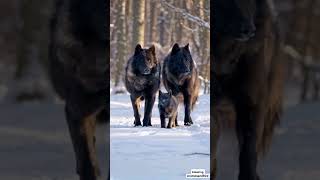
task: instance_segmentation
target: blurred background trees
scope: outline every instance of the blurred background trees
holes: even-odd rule
[[[19,102],[31,100],[43,100],[51,99],[53,95],[47,75],[48,48],[49,19],[51,12],[53,0],[5,0],[0,2],[0,33],[0,85],[0,102],[2,101]]]
[[[116,87],[123,85],[124,69],[127,61],[133,54],[135,46],[139,43],[143,46],[147,47],[153,44],[156,46],[158,60],[162,62],[166,55],[168,54],[174,43],[178,42],[181,46],[189,43],[191,48],[193,58],[196,62],[203,82],[210,80],[210,61],[209,57],[210,49],[210,0],[136,0],[132,1],[128,0],[110,1],[111,12],[110,16],[111,28],[110,35],[111,43],[110,74],[112,86]]]
[[[286,55],[285,57],[287,61],[287,88],[293,92],[297,91],[296,95],[301,103],[310,100],[319,100],[320,70],[320,25],[319,21],[320,17],[320,0],[283,0],[281,1],[275,1],[275,8],[278,12],[280,28],[285,38],[283,51]]]

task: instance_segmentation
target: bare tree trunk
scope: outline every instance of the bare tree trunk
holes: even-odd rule
[[[311,0],[308,6],[305,10],[306,14],[305,19],[306,17],[306,22],[304,41],[303,46],[303,50],[304,62],[308,64],[309,58],[308,54],[309,56],[310,42],[309,44],[311,37],[312,25],[313,9],[315,0]],[[302,86],[301,97],[300,101],[302,102],[306,100],[308,92],[309,86],[310,75],[309,68],[303,67],[304,73],[304,78]]]
[[[144,45],[144,28],[145,22],[144,22],[145,4],[145,0],[134,0],[136,1],[132,1],[132,14],[133,18],[132,31],[132,51],[139,42],[143,47]]]
[[[165,32],[166,28],[165,25],[166,27],[165,20],[165,13],[163,8],[162,7],[160,11],[159,24],[159,44],[160,42],[161,46],[164,46],[165,44]]]
[[[147,34],[151,33],[149,32],[150,24],[150,13],[149,2],[147,1],[145,1],[144,17],[144,22],[145,20],[144,25],[144,45],[148,45],[149,41],[150,42],[148,37],[150,36]]]
[[[125,9],[125,27],[126,43],[127,41],[126,45],[126,49],[130,50],[129,46],[130,46],[131,43],[128,42],[132,42],[132,36],[130,36],[132,28],[132,21],[130,17],[132,16],[132,1],[130,0],[126,0]],[[129,51],[126,52],[126,57],[129,57],[127,56],[129,52]]]
[[[175,19],[174,26],[175,32],[174,41],[180,43],[181,43],[182,40],[183,30],[181,23],[182,23],[182,19],[181,16],[180,16],[176,13],[174,13],[175,18],[173,19]],[[174,5],[177,7],[181,8],[183,3],[183,1],[174,1]]]
[[[158,9],[159,9],[158,6],[158,2],[152,1],[150,1],[150,6],[149,4],[150,10],[150,18],[149,35],[148,33],[149,37],[149,42],[153,43],[157,41],[156,39],[157,35],[157,25]]]
[[[297,5],[296,7],[297,1],[301,1],[299,0],[293,0],[293,2],[292,3],[296,6],[292,6],[294,7],[292,13],[292,17],[290,19],[290,24],[289,22],[290,28],[291,26],[293,30],[292,31],[288,31],[288,35],[286,39],[286,43],[294,46],[298,43],[295,43],[296,41],[297,28],[296,28],[298,25],[299,20],[298,22],[299,16],[301,20],[301,13],[297,13],[299,12]],[[289,60],[288,61],[287,65],[288,65],[287,77],[291,78],[292,77],[293,77],[295,65],[293,61]],[[290,58],[289,56],[288,58]]]
[[[168,36],[167,34],[168,37],[167,42],[168,42],[170,43],[166,43],[172,45],[175,43],[175,37],[173,36],[177,35],[175,33],[174,27],[175,29],[175,21],[176,17],[174,12],[173,14],[172,12],[168,14],[169,18],[169,20],[168,18],[169,22],[167,28],[166,28],[168,32]],[[171,0],[170,3],[172,4],[174,1],[175,0]]]
[[[126,47],[125,30],[125,12],[126,8],[125,4],[125,0],[118,0],[117,8],[116,25],[117,30],[116,31],[117,41],[116,62],[115,81],[115,87],[117,87],[118,86],[120,82],[123,69],[123,66],[125,62]]]
[[[210,35],[208,29],[204,28],[200,28],[199,31],[199,38],[201,43],[199,43],[200,45],[200,52],[201,68],[200,72],[202,73],[200,75],[204,77],[206,79],[208,79],[209,73],[209,67],[210,69],[209,62],[210,64],[209,57],[209,48],[210,50],[209,43]],[[208,16],[206,15],[205,8],[209,8],[210,7],[210,3],[209,0],[199,0],[199,17],[204,20],[208,22],[209,20]]]

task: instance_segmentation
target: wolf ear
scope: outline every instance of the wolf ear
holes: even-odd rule
[[[136,48],[135,46],[135,53],[134,54],[136,55],[142,51],[142,48],[140,44],[137,44]]]
[[[172,49],[171,53],[173,54],[177,53],[180,49],[179,45],[176,43],[175,43]]]
[[[152,54],[155,55],[156,54],[155,51],[155,46],[153,44],[148,50],[149,52],[150,50]]]
[[[187,51],[191,51],[189,49],[189,43],[183,48],[186,49]]]

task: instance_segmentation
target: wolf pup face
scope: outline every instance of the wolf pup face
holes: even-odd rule
[[[169,68],[171,73],[177,78],[178,82],[178,84],[182,85],[185,81],[187,79],[191,78],[191,73],[193,60],[189,49],[189,44],[183,47],[178,47],[180,46],[176,43],[173,47],[171,53],[171,61],[169,61]]]
[[[256,0],[216,0],[215,3],[214,10],[215,14],[214,19],[215,24],[214,25],[216,32],[234,37],[235,40],[242,41],[246,41],[253,37],[255,33],[256,28],[254,22],[256,10]]]
[[[169,93],[164,93],[160,91],[159,92],[159,100],[158,105],[160,114],[163,114],[165,118],[168,118],[172,116],[176,110],[177,108],[177,103],[175,102],[175,98],[176,97],[172,96],[171,90]]]
[[[148,49],[142,49],[141,45],[139,44],[138,44],[135,49],[134,58],[133,67],[135,74],[140,75],[149,75],[152,73],[152,69],[157,66],[157,60],[155,50],[155,46],[153,45]]]

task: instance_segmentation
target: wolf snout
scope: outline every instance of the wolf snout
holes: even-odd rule
[[[143,70],[143,75],[149,75],[151,72],[151,70],[147,68]]]

